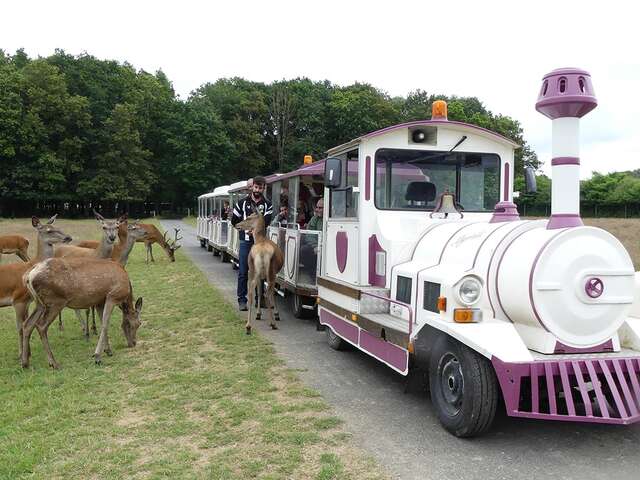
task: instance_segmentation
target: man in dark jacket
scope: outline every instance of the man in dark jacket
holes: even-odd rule
[[[270,224],[273,213],[273,208],[271,203],[264,196],[264,191],[266,186],[266,182],[265,178],[261,176],[253,177],[253,183],[250,188],[250,194],[240,200],[234,205],[231,223],[234,226],[245,219],[253,213],[254,209],[258,211],[264,216],[265,228]],[[253,244],[253,235],[249,232],[239,231],[239,238],[240,242],[239,249],[239,270],[237,288],[237,293],[239,308],[240,311],[247,311],[248,254]]]

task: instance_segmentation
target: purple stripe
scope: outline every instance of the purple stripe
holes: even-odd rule
[[[346,267],[348,255],[348,238],[347,233],[343,231],[339,231],[336,235],[336,259],[338,268],[341,274],[343,273]]]
[[[370,156],[366,156],[365,171],[365,200],[370,200],[371,186],[371,158]]]
[[[577,157],[557,157],[552,159],[552,163],[551,161],[552,166],[569,165],[580,165],[580,159]]]
[[[533,310],[534,315],[542,327],[548,332],[550,331],[541,320],[540,316],[537,311],[533,297],[533,278],[536,267],[542,253],[546,248],[556,237],[563,232],[559,232],[553,236],[545,242],[536,255],[530,271],[529,280],[529,296],[530,304]]]
[[[360,347],[367,352],[379,359],[382,360],[401,372],[406,372],[408,368],[408,351],[393,344],[380,339],[371,334],[365,330],[361,330],[360,335]]]
[[[547,225],[547,229],[550,230],[564,228],[570,228],[574,227],[583,226],[583,223],[579,214],[552,214]]]
[[[320,308],[320,323],[324,325],[329,325],[336,334],[356,345],[358,344],[359,331],[358,327],[346,321],[331,313],[323,308]]]
[[[503,191],[503,201],[507,202],[509,198],[509,193],[510,171],[510,165],[509,163],[505,163],[504,168],[504,183],[503,181],[504,186]]]

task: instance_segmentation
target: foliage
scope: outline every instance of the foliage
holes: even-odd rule
[[[449,119],[475,124],[504,135],[522,145],[516,154],[515,173],[520,176],[524,165],[539,167],[539,162],[524,140],[521,126],[516,120],[489,112],[478,98],[435,95],[419,89],[404,97],[393,97],[365,82],[340,87],[327,80],[315,81],[305,78],[278,81],[268,84],[237,78],[225,78],[200,86],[184,101],[177,96],[170,81],[162,71],[151,73],[135,69],[131,64],[99,59],[86,53],[75,56],[59,50],[47,58],[30,59],[21,49],[11,55],[0,50],[0,189],[0,211],[4,202],[38,202],[56,200],[67,202],[138,202],[171,203],[173,207],[192,206],[196,196],[220,184],[226,184],[260,173],[284,172],[299,166],[305,153],[321,159],[327,149],[367,133],[396,123],[429,118],[433,101],[441,98],[449,101]]]

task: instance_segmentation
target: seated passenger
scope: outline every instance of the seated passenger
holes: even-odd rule
[[[285,202],[281,204],[279,214],[278,212],[277,221],[278,225],[282,227],[286,227],[288,222],[288,206],[287,202]]]
[[[298,200],[297,205],[297,214],[296,223],[298,223],[301,229],[305,227],[309,219],[309,217],[306,205],[303,200]]]
[[[306,229],[308,230],[321,231],[323,228],[323,198],[320,198],[316,203],[314,212],[314,216],[311,219],[307,225]]]

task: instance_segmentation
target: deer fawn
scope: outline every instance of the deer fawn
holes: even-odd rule
[[[3,254],[16,254],[19,258],[25,262],[29,262],[30,259],[28,253],[29,241],[25,238],[19,235],[9,235],[5,236],[0,236],[0,262]]]
[[[101,320],[101,333],[94,353],[95,363],[100,364],[102,352],[112,355],[108,334],[110,317],[115,306],[119,306],[123,313],[122,329],[129,347],[135,346],[137,331],[140,325],[140,314],[142,307],[142,297],[138,298],[134,305],[131,285],[128,274],[120,264],[106,259],[75,257],[53,258],[40,263],[24,276],[23,282],[37,303],[37,307],[24,324],[22,355],[22,367],[28,367],[30,354],[29,339],[35,327],[38,331],[48,358],[49,365],[55,369],[59,367],[49,345],[47,332],[50,325],[61,310],[66,307],[74,309],[86,309],[96,307]]]
[[[57,215],[52,217],[44,225],[36,216],[32,217],[32,226],[37,230],[37,253],[35,258],[26,263],[16,263],[0,265],[0,307],[13,306],[16,314],[16,323],[19,339],[19,352],[22,348],[22,327],[27,317],[28,308],[31,298],[22,281],[23,275],[39,262],[52,257],[54,253],[54,244],[61,243],[68,243],[73,239],[53,225]]]
[[[249,303],[248,319],[246,325],[246,334],[251,334],[251,324],[255,308],[254,299],[257,294],[258,300],[257,311],[259,319],[261,308],[262,284],[267,280],[267,290],[265,298],[270,316],[270,325],[272,329],[278,329],[273,319],[275,310],[275,320],[279,320],[279,314],[275,303],[274,294],[276,276],[284,264],[284,256],[282,250],[273,242],[266,238],[264,217],[256,211],[236,226],[237,229],[252,231],[254,239],[254,243],[248,255]]]

